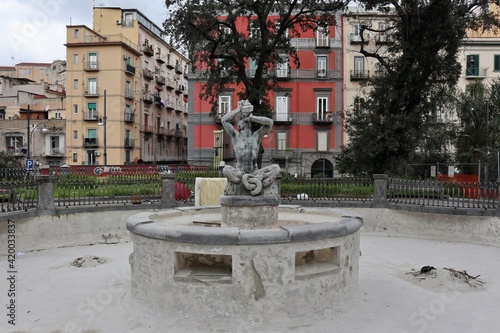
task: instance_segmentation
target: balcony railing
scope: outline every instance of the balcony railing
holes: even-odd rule
[[[49,156],[53,156],[51,157],[57,156],[62,157],[64,154],[64,148],[58,147],[56,148],[50,148],[47,153],[46,155]]]
[[[276,77],[279,79],[290,79],[291,75],[291,71],[290,67],[286,67],[288,68],[280,68],[276,69]]]
[[[319,125],[329,125],[333,124],[334,118],[334,116],[332,112],[324,112],[320,113],[314,112],[316,113],[312,113],[312,120],[314,124]]]
[[[368,80],[370,77],[370,72],[365,70],[351,70],[350,73],[350,80],[353,81],[359,81]]]
[[[124,143],[124,147],[127,148],[134,148],[135,146],[135,140],[137,139],[125,138]]]
[[[164,57],[162,57],[161,53],[157,52],[155,56],[156,61],[163,64],[164,63],[165,63]]]
[[[376,37],[376,43],[379,44],[388,44],[393,43],[393,39],[391,35],[385,34],[378,34]]]
[[[183,73],[183,69],[182,66],[177,64],[175,67],[175,71],[177,74],[181,74]]]
[[[318,69],[317,72],[317,78],[324,78],[324,79],[328,78],[328,70],[324,69]]]
[[[130,99],[134,99],[134,91],[130,88],[125,88],[125,98]]]
[[[466,69],[466,78],[468,79],[485,78],[487,75],[487,68],[480,68],[474,67],[470,67]]]
[[[97,87],[87,87],[84,91],[84,96],[88,97],[92,97],[99,96],[99,88]]]
[[[98,71],[99,69],[99,62],[95,61],[89,61],[85,62],[84,60],[83,65],[84,72],[85,71]]]
[[[97,138],[84,138],[83,146],[87,148],[91,148],[94,147],[94,148],[99,146]]]
[[[153,56],[154,52],[153,50],[153,46],[148,44],[143,44],[142,51],[145,55],[149,56]]]
[[[362,36],[360,34],[357,34],[351,33],[349,39],[351,44],[364,43],[368,43],[369,39],[367,35],[364,35],[363,38],[364,37],[362,42]]]
[[[154,98],[152,94],[144,94],[142,97],[142,98],[144,102],[144,103],[148,104],[152,104],[154,100]]]
[[[293,122],[293,118],[292,115],[287,112],[283,112],[285,113],[274,113],[273,116],[273,120],[276,125],[288,125],[292,123]]]
[[[143,125],[142,128],[142,132],[145,133],[150,134],[154,132],[154,127],[149,125]]]
[[[98,114],[97,110],[93,109],[86,109],[84,113],[84,120],[87,121],[96,121],[98,118]]]
[[[135,119],[135,113],[130,111],[125,111],[124,120],[125,122],[134,123]]]
[[[144,68],[143,71],[143,77],[148,80],[152,80],[154,76],[152,71],[146,68]]]
[[[136,68],[133,66],[129,64],[126,64],[125,68],[125,72],[132,75],[135,75]]]
[[[156,75],[156,78],[155,79],[157,84],[161,85],[165,85],[165,81],[166,81],[165,77],[160,75]]]
[[[166,85],[167,89],[175,89],[176,85],[175,86],[175,81],[170,79],[171,78],[167,78],[166,81]]]

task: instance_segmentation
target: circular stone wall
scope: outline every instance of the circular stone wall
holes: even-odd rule
[[[134,252],[130,255],[132,296],[136,301],[161,314],[212,322],[228,318],[258,323],[304,321],[304,314],[312,321],[315,314],[321,314],[344,306],[356,290],[358,280],[359,232],[362,222],[360,217],[344,211],[293,206],[279,206],[279,228],[271,229],[244,230],[234,227],[220,227],[220,207],[201,208],[197,207],[173,209],[154,214],[144,213],[131,216],[126,224],[134,244]]]

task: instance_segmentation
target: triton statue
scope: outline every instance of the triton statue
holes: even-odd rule
[[[265,117],[253,115],[253,106],[247,100],[238,102],[238,108],[227,113],[222,118],[222,124],[225,130],[231,137],[237,161],[236,168],[228,165],[224,167],[223,172],[229,181],[225,195],[258,195],[275,183],[276,178],[280,172],[280,167],[275,164],[259,169],[257,165],[257,159],[262,140],[265,134],[272,128],[273,124],[272,119]],[[239,119],[237,123],[238,130],[235,129],[232,123],[233,119],[239,115]],[[252,123],[261,124],[260,128],[252,132]],[[274,188],[267,191],[277,191]]]

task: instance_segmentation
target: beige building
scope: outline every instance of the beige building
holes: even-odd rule
[[[95,7],[93,14],[93,29],[82,25],[67,26],[67,55],[66,78],[67,114],[68,119],[66,145],[67,149],[67,165],[94,165],[99,164],[118,165],[130,163],[183,163],[186,159],[187,115],[187,59],[170,47],[161,37],[161,29],[136,9],[124,9],[113,7]]]
[[[375,58],[366,58],[359,52],[363,44],[365,50],[385,56],[387,50],[387,46],[392,42],[389,33],[381,32],[364,31],[362,39],[361,32],[361,25],[366,25],[372,29],[382,31],[386,30],[389,26],[388,14],[382,13],[375,11],[363,11],[357,7],[351,7],[348,13],[344,14],[342,18],[343,34],[344,65],[343,66],[344,88],[344,109],[345,113],[362,111],[363,105],[363,101],[369,90],[370,86],[366,84],[369,78],[378,75],[383,69]],[[348,137],[344,130],[344,144],[348,144]]]

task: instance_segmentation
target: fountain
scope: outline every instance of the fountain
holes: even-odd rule
[[[350,212],[326,208],[309,208],[292,205],[280,205],[279,188],[276,180],[279,176],[279,165],[271,165],[258,170],[256,163],[257,152],[262,138],[272,126],[272,119],[254,116],[252,106],[245,100],[234,110],[227,113],[222,120],[225,130],[232,138],[237,160],[236,167],[226,166],[223,171],[228,183],[220,200],[220,206],[174,208],[154,213],[141,213],[130,217],[126,223],[135,247],[130,257],[131,271],[131,293],[133,301],[155,312],[173,318],[183,318],[209,325],[226,320],[243,322],[253,326],[274,324],[280,326],[304,322],[304,317],[313,322],[318,315],[347,307],[357,287],[359,252],[359,230],[362,225],[361,218]],[[251,132],[251,121],[262,126],[258,130]],[[232,120],[239,115],[238,130],[233,127]]]

